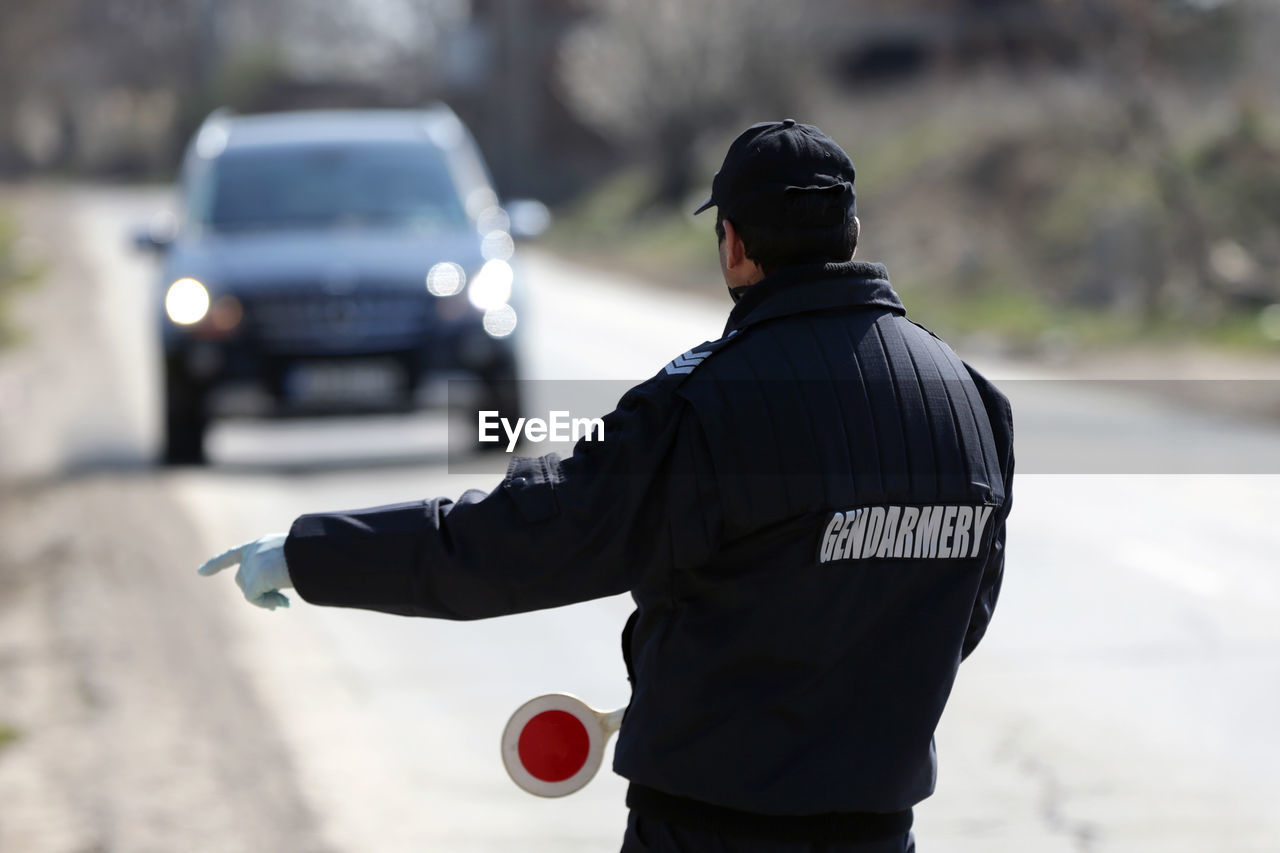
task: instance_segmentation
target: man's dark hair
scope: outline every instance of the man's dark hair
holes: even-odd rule
[[[858,227],[855,219],[847,214],[844,203],[825,195],[798,194],[784,203],[784,209],[776,213],[784,225],[764,225],[717,211],[715,229],[719,242],[725,239],[723,220],[728,219],[734,226],[743,242],[746,256],[757,264],[765,275],[771,275],[782,267],[819,263],[848,261],[853,255],[858,242]]]

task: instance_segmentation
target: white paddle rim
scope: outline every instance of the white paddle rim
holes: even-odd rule
[[[534,795],[551,798],[564,796],[575,792],[585,786],[597,773],[602,763],[605,746],[610,736],[619,729],[624,711],[604,712],[593,709],[575,696],[554,692],[531,699],[515,711],[504,728],[501,747],[503,764],[512,780],[522,789]],[[560,711],[573,715],[583,726],[588,736],[588,754],[583,764],[572,776],[560,781],[548,781],[532,775],[524,766],[519,755],[519,740],[526,726],[537,716],[548,711]]]

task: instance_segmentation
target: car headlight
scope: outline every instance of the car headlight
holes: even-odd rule
[[[426,280],[427,289],[433,296],[444,297],[451,296],[460,292],[466,284],[466,273],[460,265],[450,262],[442,262],[434,265],[430,268]]]
[[[167,315],[175,323],[181,325],[192,325],[203,319],[209,311],[210,299],[208,291],[202,283],[192,278],[182,278],[172,283],[166,293],[164,302]]]
[[[485,332],[492,338],[503,338],[511,335],[517,324],[517,315],[511,305],[503,304],[502,305],[486,310],[482,318],[482,326]]]
[[[507,303],[511,296],[514,273],[509,263],[500,259],[494,259],[486,262],[468,285],[468,298],[472,305],[481,310],[487,310],[496,308]]]

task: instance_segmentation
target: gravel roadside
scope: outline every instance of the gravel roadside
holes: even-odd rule
[[[220,597],[203,595],[193,569],[203,557],[194,525],[179,512],[167,474],[149,468],[136,436],[122,435],[116,366],[103,358],[105,321],[99,287],[77,255],[73,191],[31,189],[5,193],[49,265],[46,279],[18,308],[31,337],[23,347],[0,354],[0,723],[17,734],[0,752],[0,850],[27,853],[87,853],[91,851],[320,851],[326,849],[295,783],[294,771],[274,722],[230,648],[230,630]]]
[[[192,567],[198,563],[193,528],[179,516],[163,482],[150,477],[101,474],[12,491],[0,499],[0,668],[0,717],[18,730],[18,739],[0,753],[0,849],[36,853],[59,851],[319,851],[314,822],[296,792],[289,760],[270,719],[238,665],[225,654],[231,639],[214,597],[200,595]]]

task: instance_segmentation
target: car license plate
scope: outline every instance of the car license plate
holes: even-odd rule
[[[405,382],[405,372],[402,366],[393,360],[360,360],[362,361],[309,362],[296,365],[286,373],[284,383],[284,396],[291,401],[301,403],[324,403],[339,404],[345,402],[356,404],[389,401],[403,394]]]

